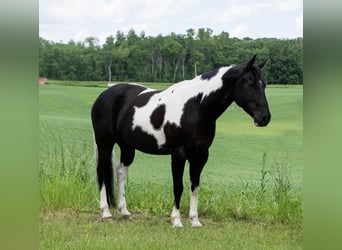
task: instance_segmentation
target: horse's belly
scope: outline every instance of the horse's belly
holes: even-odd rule
[[[157,131],[153,131],[153,133],[149,133],[152,131],[147,132],[143,127],[138,126],[136,127],[130,131],[126,137],[127,143],[134,148],[145,153],[154,154],[169,154],[170,150],[166,145],[165,135],[163,130]]]
[[[155,129],[148,119],[146,119],[147,117],[142,118],[144,119],[135,120],[132,126],[132,133],[141,134],[140,136],[146,137],[147,136],[151,139],[149,140],[154,140],[156,144],[160,147],[165,144],[166,140],[165,137],[164,128],[162,125],[159,129]]]

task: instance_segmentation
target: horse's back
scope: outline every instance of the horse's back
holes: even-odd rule
[[[119,117],[122,116],[121,114],[135,99],[138,94],[147,89],[141,85],[129,84],[117,84],[110,87],[101,93],[95,101],[92,107],[91,113],[92,121],[93,126],[95,135],[95,139],[102,138],[102,140],[108,140],[112,141],[115,135],[114,131],[118,122]]]

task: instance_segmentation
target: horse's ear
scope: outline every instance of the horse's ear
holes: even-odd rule
[[[266,58],[266,60],[258,65],[261,70],[265,65],[269,58]]]
[[[246,64],[244,67],[244,72],[248,72],[252,67],[252,66],[254,63],[257,55],[255,54],[252,59],[248,62]]]

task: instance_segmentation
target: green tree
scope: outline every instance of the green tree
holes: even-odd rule
[[[155,37],[147,36],[143,31],[139,35],[132,29],[126,34],[118,30],[115,36],[110,35],[101,47],[96,37],[88,37],[82,43],[71,40],[66,44],[49,41],[43,38],[39,38],[40,45],[39,50],[39,74],[51,79],[72,80],[101,80],[108,79],[108,81],[146,81],[175,82],[185,79],[189,79],[204,72],[227,65],[244,63],[257,53],[259,61],[270,58],[265,67],[265,76],[268,83],[288,84],[297,83],[303,83],[303,39],[281,39],[269,38],[253,39],[248,37],[241,39],[230,37],[228,32],[224,31],[217,35],[213,35],[213,31],[209,28],[199,28],[198,30],[188,29],[185,34],[178,34],[172,33],[165,36],[159,35]]]

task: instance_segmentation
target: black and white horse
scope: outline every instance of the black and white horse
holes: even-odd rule
[[[126,206],[124,183],[128,172],[128,168],[134,160],[135,149],[150,154],[171,154],[171,164],[173,181],[174,204],[171,216],[173,227],[182,227],[180,212],[180,202],[183,189],[183,175],[185,162],[189,161],[191,187],[190,210],[189,215],[192,227],[202,226],[198,218],[197,205],[201,172],[208,158],[208,150],[212,143],[215,133],[215,125],[218,118],[234,101],[254,119],[254,124],[260,127],[265,126],[269,123],[271,116],[266,98],[262,69],[266,61],[258,65],[254,64],[256,55],[250,61],[243,65],[223,67],[208,73],[205,73],[190,80],[183,81],[173,85],[163,91],[155,90],[136,84],[117,84],[102,92],[93,105],[91,114],[96,146],[97,166],[97,174],[100,193],[100,206],[103,218],[111,217],[109,206],[114,204],[112,153],[114,144],[119,145],[121,151],[120,164],[116,169],[118,186],[118,208],[121,214],[125,216],[131,215]]]

